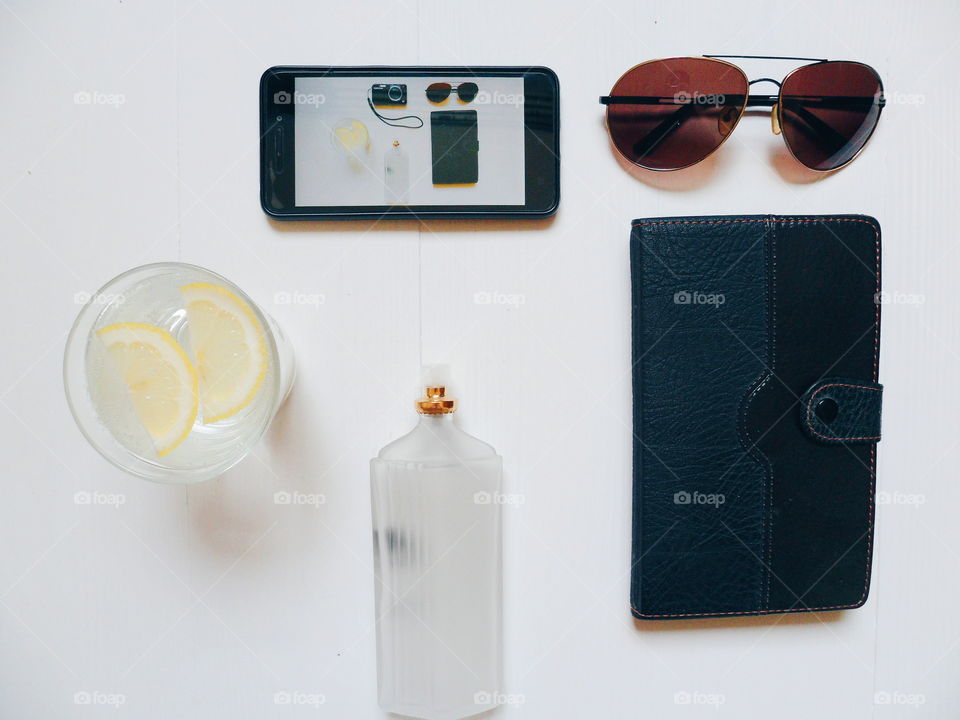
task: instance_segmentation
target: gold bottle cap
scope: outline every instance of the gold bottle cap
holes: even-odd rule
[[[429,386],[425,388],[425,396],[416,402],[417,413],[430,415],[439,414],[443,414],[455,412],[457,403],[456,399],[445,397],[445,387],[441,386],[433,387]]]

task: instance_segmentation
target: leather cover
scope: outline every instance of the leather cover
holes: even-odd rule
[[[631,608],[638,619],[662,619],[835,610],[858,607],[867,600],[873,544],[875,471],[882,389],[878,381],[880,330],[880,227],[874,218],[845,214],[839,216],[761,216],[668,218],[635,220],[632,227],[634,452]]]
[[[478,182],[479,163],[478,158],[478,133],[477,112],[473,110],[431,112],[431,117],[432,181],[434,185],[451,185],[474,184]]]

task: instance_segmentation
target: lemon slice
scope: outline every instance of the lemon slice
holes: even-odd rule
[[[198,376],[189,358],[174,338],[165,330],[148,324],[133,322],[121,322],[99,329],[97,334],[106,346],[108,355],[127,387],[137,416],[150,435],[158,455],[166,455],[182,443],[194,425],[198,411]]]
[[[369,142],[369,135],[366,126],[355,120],[345,121],[339,126],[334,129],[334,136],[339,142],[344,150],[349,151],[365,147]]]
[[[264,381],[268,365],[266,340],[260,323],[248,304],[225,288],[207,282],[197,282],[181,287],[189,322],[192,355],[199,375],[200,399],[204,424],[213,423],[236,414],[252,401]]]

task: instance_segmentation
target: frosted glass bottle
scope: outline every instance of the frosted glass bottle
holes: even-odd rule
[[[376,584],[378,701],[385,711],[432,720],[455,720],[493,708],[501,695],[502,659],[501,459],[489,445],[458,429],[452,421],[457,402],[447,397],[443,387],[427,387],[426,397],[416,403],[422,418],[411,432],[386,446],[371,463],[371,481]]]
[[[387,150],[384,156],[384,174],[385,200],[388,205],[409,204],[409,188],[410,182],[409,159],[398,140],[394,140],[391,147]]]

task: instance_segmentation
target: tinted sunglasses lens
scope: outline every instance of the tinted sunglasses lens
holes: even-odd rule
[[[477,84],[470,82],[462,83],[458,86],[457,91],[459,99],[464,103],[468,103],[472,101],[476,98],[478,92],[478,88]]]
[[[440,103],[447,99],[452,91],[452,86],[448,83],[433,83],[427,87],[426,92],[427,99],[433,103]]]
[[[823,171],[833,170],[849,162],[863,147],[876,127],[881,110],[882,84],[874,70],[862,64],[847,62],[824,62],[800,68],[787,77],[781,88],[780,120],[783,136],[790,150],[799,161],[812,169]]]
[[[674,170],[686,167],[702,160],[718,148],[730,133],[740,118],[748,92],[748,81],[742,71],[730,64],[704,58],[676,58],[645,63],[627,72],[615,85],[610,94],[614,101],[607,105],[607,124],[613,143],[621,154],[632,163],[652,170]]]

